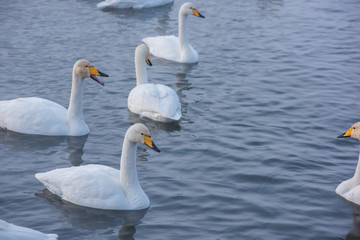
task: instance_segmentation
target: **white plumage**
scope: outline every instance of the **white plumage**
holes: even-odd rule
[[[91,77],[102,85],[105,84],[95,76],[102,76],[107,77],[107,75],[102,73],[92,66],[90,62],[86,60],[79,60],[74,64],[72,85],[70,101],[68,109],[52,101],[36,97],[22,98],[0,101],[0,127],[6,129],[20,133],[31,134],[55,136],[81,136],[89,133],[89,129],[84,120],[82,109],[82,104],[83,82],[85,78]]]
[[[168,4],[173,2],[173,0],[106,0],[97,4],[97,7],[101,9],[110,8],[132,8],[136,9],[149,8],[156,7]]]
[[[63,199],[78,205],[99,209],[118,210],[136,210],[148,208],[150,204],[148,197],[144,192],[139,183],[136,168],[136,153],[137,143],[142,143],[147,145],[156,151],[160,151],[152,141],[149,131],[144,124],[137,123],[129,128],[124,139],[120,164],[120,171],[116,169],[107,166],[94,164],[76,167],[57,169],[43,173],[38,173],[34,176],[47,187],[50,192],[59,196]]]
[[[360,153],[357,165],[354,176],[350,179],[346,180],[339,184],[335,191],[339,195],[343,197],[349,201],[354,203],[360,205]],[[360,140],[360,122],[357,122],[343,134],[339,136],[339,138],[350,137],[352,137]]]
[[[178,97],[175,91],[165,85],[159,84],[149,84],[148,82],[146,66],[146,62],[150,63],[149,58],[149,49],[145,44],[141,44],[136,48],[135,55],[136,76],[137,82],[137,86],[132,89],[128,97],[128,107],[131,112],[138,114],[143,117],[163,122],[178,121],[181,117],[181,105]]]
[[[41,232],[28,228],[15,225],[2,220],[0,220],[0,239],[3,240],[55,240],[59,237],[58,236],[57,234],[45,234]]]
[[[192,15],[204,18],[198,11],[192,3],[187,2],[183,4],[179,10],[179,16],[178,20],[179,26],[179,30],[178,37],[172,35],[170,36],[166,36],[148,37],[141,40],[146,43],[150,50],[150,53],[154,56],[172,61],[184,63],[194,63],[198,62],[198,54],[196,50],[192,47],[188,41],[187,15]]]

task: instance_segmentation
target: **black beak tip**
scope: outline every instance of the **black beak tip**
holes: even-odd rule
[[[346,133],[342,134],[336,137],[339,138],[344,138],[348,137],[343,135]]]
[[[109,77],[109,75],[101,72],[99,71],[98,71],[100,75],[98,76],[105,77]]]
[[[152,149],[155,151],[160,153],[161,152],[160,149],[159,150],[153,142],[152,143],[152,147],[153,145]]]

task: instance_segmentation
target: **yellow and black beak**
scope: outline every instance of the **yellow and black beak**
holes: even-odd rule
[[[206,17],[202,15],[198,10],[194,9],[192,9],[193,15],[199,17],[204,18]]]
[[[104,86],[104,84],[101,80],[96,77],[97,76],[105,77],[109,77],[108,75],[99,71],[93,66],[89,66],[88,68],[90,73],[90,77],[97,82],[103,86]]]
[[[153,142],[151,136],[144,135],[144,144],[148,146],[152,149],[156,151],[156,152],[160,152],[160,151]]]
[[[150,59],[149,55],[148,58],[147,56],[145,60],[146,62],[149,66],[152,66],[152,64],[150,60]]]
[[[354,129],[352,126],[351,128],[349,128],[346,132],[341,135],[340,135],[336,138],[340,138],[351,137],[351,134]]]

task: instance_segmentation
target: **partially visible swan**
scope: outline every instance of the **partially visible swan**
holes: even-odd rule
[[[179,26],[179,30],[178,37],[172,35],[170,36],[166,36],[148,37],[141,40],[146,43],[150,50],[151,54],[157,57],[177,62],[186,63],[194,63],[198,62],[198,54],[196,50],[192,47],[188,41],[187,16],[189,15],[193,15],[198,17],[205,18],[202,14],[199,13],[195,6],[192,3],[188,2],[182,5],[179,11],[178,20]]]
[[[16,132],[27,134],[31,134],[55,136],[81,136],[89,133],[89,129],[84,120],[82,108],[83,83],[85,78],[92,78],[100,84],[103,85],[105,84],[99,79],[96,76],[108,77],[109,76],[99,71],[87,60],[81,59],[74,63],[72,79],[72,86],[69,106],[68,109],[52,101],[36,97],[22,98],[0,101],[0,127]]]
[[[110,8],[131,8],[138,9],[156,7],[168,4],[173,2],[173,0],[106,0],[97,4],[97,7],[101,9]]]
[[[2,220],[0,220],[0,239],[3,240],[55,240],[59,237],[58,236],[57,234],[45,234],[41,232],[28,228],[15,225]]]
[[[145,125],[138,123],[129,128],[126,133],[123,143],[120,165],[120,171],[116,169],[107,166],[94,164],[75,167],[57,169],[44,173],[38,173],[34,176],[41,182],[53,193],[60,196],[63,199],[78,205],[99,209],[118,210],[138,210],[148,208],[150,204],[148,197],[144,192],[139,183],[136,168],[136,161],[137,143],[141,143],[146,145],[158,152],[160,151],[153,142],[149,131]]]
[[[337,194],[354,203],[360,205],[360,153],[357,165],[354,176],[351,178],[342,182],[336,189]],[[360,122],[357,122],[343,134],[337,137],[339,138],[352,137],[360,140]]]
[[[151,66],[151,63],[149,57],[149,49],[145,44],[141,44],[136,48],[135,53],[136,82],[137,86],[132,89],[128,97],[128,107],[131,112],[141,115],[142,117],[146,117],[156,121],[166,122],[177,121],[181,118],[181,105],[178,97],[175,91],[168,87],[162,84],[149,84],[147,74],[146,63]]]

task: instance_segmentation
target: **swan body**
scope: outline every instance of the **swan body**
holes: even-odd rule
[[[83,83],[84,79],[90,77],[102,85],[105,84],[95,76],[102,76],[107,77],[107,75],[102,73],[92,66],[90,62],[82,59],[78,61],[74,64],[72,85],[70,101],[68,109],[52,101],[36,97],[20,98],[9,100],[0,101],[0,127],[6,129],[16,132],[27,134],[32,134],[54,136],[81,136],[89,133],[89,129],[84,120],[82,109],[82,101]]]
[[[149,131],[144,124],[137,123],[129,128],[124,139],[120,164],[120,171],[116,169],[107,166],[94,164],[82,166],[57,169],[43,173],[38,173],[34,176],[47,187],[49,191],[65,200],[82,206],[100,209],[115,210],[134,210],[145,209],[149,207],[150,202],[147,196],[144,192],[139,183],[136,168],[136,153],[137,143],[143,143],[150,147],[156,151],[161,152],[152,141]]]
[[[146,67],[146,63],[151,64],[148,57],[149,53],[149,49],[145,44],[141,44],[136,48],[135,55],[136,76],[137,82],[137,86],[132,89],[128,97],[128,107],[130,111],[144,117],[157,121],[165,122],[178,121],[181,117],[181,105],[178,97],[175,91],[165,85],[159,84],[149,84],[148,81]]]
[[[188,41],[187,16],[192,15],[204,18],[198,11],[192,3],[187,2],[182,5],[179,11],[179,15],[178,19],[179,25],[179,30],[178,37],[172,35],[170,36],[166,36],[148,37],[141,40],[146,43],[150,50],[150,53],[154,56],[172,61],[184,63],[194,63],[198,62],[198,54],[196,50],[192,47]]]
[[[360,154],[359,157],[357,165],[354,176],[350,179],[346,180],[339,184],[335,191],[339,195],[343,197],[349,201],[354,203],[360,205]],[[343,134],[337,137],[340,137],[338,138],[351,137],[356,138],[360,140],[360,122],[357,122]]]
[[[97,7],[101,9],[110,8],[130,8],[139,9],[156,7],[168,4],[173,2],[173,0],[106,0],[97,4]]]
[[[54,240],[58,239],[58,235],[56,234],[45,234],[41,232],[28,228],[15,225],[2,220],[0,220],[0,239],[3,240]]]

